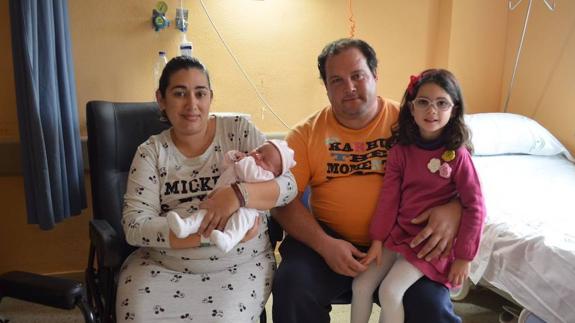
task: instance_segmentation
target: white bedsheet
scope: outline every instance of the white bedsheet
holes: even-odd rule
[[[472,264],[470,278],[476,285],[481,278],[512,296],[518,303],[548,322],[575,322],[575,165],[563,156],[502,155],[474,157],[475,165],[479,174],[485,199],[487,215],[483,238],[478,255]]]

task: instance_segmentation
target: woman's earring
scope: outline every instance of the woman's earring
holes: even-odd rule
[[[159,120],[162,122],[168,122],[168,119],[166,113],[164,109],[163,109],[161,110],[160,111],[160,115]]]

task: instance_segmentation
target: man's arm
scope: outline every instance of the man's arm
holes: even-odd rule
[[[289,235],[308,246],[321,255],[332,270],[343,275],[354,277],[367,268],[355,258],[360,258],[365,257],[365,253],[361,252],[350,243],[344,240],[331,237],[327,234],[307,208],[299,201],[303,193],[299,193],[298,197],[288,204],[282,207],[276,208],[273,216]]]

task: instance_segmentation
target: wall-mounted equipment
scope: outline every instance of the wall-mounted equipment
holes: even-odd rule
[[[188,9],[178,8],[176,8],[176,16],[175,18],[176,28],[182,32],[186,32],[188,27]]]
[[[170,22],[165,15],[168,9],[168,5],[163,1],[159,1],[156,5],[156,6],[153,10],[152,20],[152,24],[156,32],[166,28],[170,25]]]

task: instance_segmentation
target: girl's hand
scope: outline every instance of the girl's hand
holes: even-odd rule
[[[463,283],[467,278],[469,274],[470,265],[470,261],[462,260],[457,258],[451,266],[450,271],[448,277],[449,282],[454,286],[458,286],[463,284]]]
[[[366,257],[366,254],[362,252],[349,242],[342,239],[338,239],[328,236],[325,242],[318,251],[330,268],[335,272],[339,274],[351,277],[355,277],[359,274],[368,268],[359,262],[358,259]]]
[[[198,233],[204,236],[209,236],[214,229],[223,230],[223,229],[229,218],[233,213],[239,209],[240,205],[238,200],[233,190],[230,186],[226,186],[214,191],[208,195],[207,199],[200,203],[199,207],[206,210],[207,212],[198,230]]]
[[[376,265],[381,265],[382,259],[382,253],[383,249],[382,245],[382,241],[377,240],[373,240],[371,245],[368,251],[366,256],[359,262],[366,266],[367,266],[374,260],[376,261]]]

